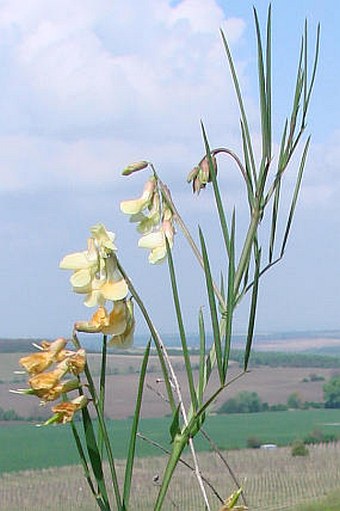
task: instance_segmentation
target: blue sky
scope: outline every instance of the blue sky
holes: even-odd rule
[[[68,252],[85,249],[89,226],[101,221],[116,234],[120,259],[145,299],[160,330],[166,332],[175,331],[173,308],[166,288],[167,266],[148,266],[146,253],[137,248],[137,233],[119,209],[119,201],[139,195],[145,176],[127,179],[120,176],[120,171],[127,163],[140,159],[153,160],[163,180],[172,188],[174,200],[196,236],[198,223],[207,228],[211,255],[218,264],[217,233],[211,226],[213,207],[209,191],[196,199],[186,184],[186,174],[202,157],[203,147],[199,121],[204,120],[212,146],[239,148],[239,116],[218,29],[224,29],[232,47],[250,117],[254,138],[258,137],[258,112],[254,29],[252,7],[254,2],[264,23],[268,5],[267,1],[167,0],[73,0],[3,0],[0,6],[0,112],[0,277],[3,291],[0,295],[1,324],[0,337],[50,337],[69,334],[75,320],[86,319],[91,312],[82,305],[82,299],[71,292],[67,272],[58,269],[59,260]],[[340,187],[339,54],[340,9],[336,0],[291,2],[273,0],[273,62],[275,143],[279,140],[282,122],[290,106],[301,34],[305,17],[309,20],[311,51],[314,46],[315,25],[320,21],[322,30],[320,62],[307,130],[312,133],[312,145],[295,222],[284,261],[264,278],[260,296],[257,331],[340,329],[339,310]],[[174,254],[177,263],[186,324],[189,330],[196,330],[198,306],[205,304],[204,289],[200,281],[199,269],[193,265],[184,241],[177,233]],[[246,210],[240,201],[240,182],[234,171],[221,177],[227,209],[238,203],[241,227]],[[237,331],[244,331],[246,317],[241,308],[236,321]],[[139,320],[137,333],[145,331],[144,323]]]

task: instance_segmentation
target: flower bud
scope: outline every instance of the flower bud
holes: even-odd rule
[[[146,161],[141,160],[143,161],[136,162],[129,165],[122,171],[122,175],[124,176],[128,176],[134,173],[144,169],[148,166],[149,163]]]
[[[212,180],[211,178],[209,160],[206,155],[199,163],[189,174],[187,178],[188,183],[192,182],[193,189],[193,193],[199,194],[201,189],[205,188],[206,184]],[[212,162],[215,173],[217,173],[217,164],[215,156],[211,155]]]

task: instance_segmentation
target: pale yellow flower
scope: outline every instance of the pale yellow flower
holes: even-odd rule
[[[86,289],[87,296],[84,302],[85,305],[89,307],[100,306],[104,306],[106,301],[116,301],[124,299],[128,293],[128,285],[118,269],[116,259],[111,256],[105,260],[105,268],[99,277],[92,280],[90,289]]]
[[[115,234],[112,232],[107,230],[103,224],[96,224],[89,230],[92,234],[94,239],[100,256],[105,257],[109,255],[113,252],[117,250],[117,248],[114,243],[115,239]]]
[[[141,237],[138,243],[138,247],[149,249],[150,253],[148,259],[151,264],[161,263],[167,256],[166,239],[168,240],[169,246],[171,249],[173,245],[174,229],[171,221],[165,219],[162,223],[161,228],[157,231],[152,232]]]
[[[132,344],[135,325],[133,310],[133,305],[131,300],[121,300],[115,302],[112,310],[109,314],[104,307],[99,307],[88,322],[84,321],[75,323],[75,329],[80,332],[93,333],[101,333],[112,336],[109,342],[111,346],[115,345],[123,348],[128,347]]]
[[[128,348],[132,345],[133,341],[135,326],[135,322],[133,306],[133,302],[130,300],[125,300],[122,305],[125,306],[120,311],[116,311],[116,334],[113,334],[108,345],[118,347],[124,349]],[[120,322],[121,329],[125,323],[124,331],[119,332],[118,326]],[[114,315],[114,310],[110,313]]]
[[[74,272],[70,279],[74,292],[87,295],[85,299],[84,304],[89,307],[98,306],[103,306],[107,300],[115,301],[125,298],[128,292],[128,287],[117,267],[117,260],[115,255],[116,247],[114,244],[115,235],[109,231],[100,223],[91,228],[92,237],[88,241],[88,250],[83,252],[79,252],[65,256],[59,265],[63,269],[72,269]]]
[[[151,204],[152,198],[155,191],[156,183],[156,179],[152,175],[147,182],[144,187],[142,195],[139,198],[127,200],[120,203],[120,208],[122,212],[126,214],[133,215],[137,214],[141,212]]]

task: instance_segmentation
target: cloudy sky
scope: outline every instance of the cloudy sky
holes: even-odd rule
[[[74,320],[86,319],[91,312],[83,306],[81,296],[71,293],[68,273],[58,268],[59,261],[66,253],[85,249],[89,226],[101,221],[116,234],[120,259],[144,297],[159,328],[165,332],[174,332],[175,323],[171,302],[166,289],[167,266],[148,266],[146,252],[137,248],[137,232],[119,210],[119,201],[139,195],[146,175],[122,178],[119,171],[128,163],[141,159],[152,160],[163,179],[172,189],[174,200],[196,236],[198,223],[207,228],[210,252],[218,265],[218,232],[213,228],[214,209],[209,191],[193,198],[185,174],[202,158],[203,148],[199,122],[203,118],[212,145],[239,150],[239,115],[219,33],[223,28],[232,48],[251,122],[254,139],[258,139],[258,104],[254,31],[252,4],[256,6],[264,24],[268,1],[228,0],[72,0],[1,0],[0,5],[0,240],[1,316],[0,337],[50,337],[69,334]],[[309,21],[311,54],[318,20],[322,28],[320,63],[307,130],[312,133],[312,144],[301,196],[285,260],[264,278],[260,296],[258,331],[340,329],[340,199],[340,156],[339,39],[340,9],[337,0],[300,0],[291,4],[283,0],[273,0],[274,142],[279,141],[282,124],[290,106],[301,34],[306,15]],[[206,302],[200,273],[178,232],[174,251],[188,330],[196,330],[198,307]],[[220,173],[228,211],[237,203],[239,224],[243,225],[247,213],[237,172],[230,164]],[[241,310],[235,327],[240,331],[245,330],[245,317]],[[145,331],[144,323],[139,320],[138,333]]]

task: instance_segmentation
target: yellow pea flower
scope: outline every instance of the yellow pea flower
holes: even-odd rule
[[[157,231],[152,232],[141,237],[138,242],[138,247],[150,249],[150,253],[148,259],[151,264],[161,263],[167,256],[166,241],[166,237],[171,249],[173,245],[174,229],[172,224],[168,219],[162,222],[161,228]]]
[[[120,208],[123,213],[131,215],[135,215],[141,212],[151,204],[152,199],[156,186],[156,179],[152,175],[146,183],[144,187],[142,195],[139,198],[127,200],[120,203]]]
[[[101,333],[112,336],[109,342],[109,346],[119,346],[123,348],[131,346],[133,339],[135,324],[133,309],[133,305],[131,300],[121,300],[115,302],[112,310],[109,314],[105,308],[106,307],[99,307],[88,322],[84,321],[78,322],[75,323],[75,329],[80,332],[91,333]]]
[[[70,279],[71,284],[74,292],[87,295],[85,299],[84,304],[89,307],[99,306],[103,306],[107,300],[115,301],[125,298],[128,292],[128,287],[117,267],[117,260],[115,254],[116,246],[114,245],[115,235],[109,231],[101,224],[97,224],[91,228],[92,237],[88,238],[88,247],[87,251],[70,254],[64,257],[60,263],[60,268],[73,270],[74,272]]]
[[[110,316],[114,315],[117,325],[119,324],[118,319],[120,315],[120,321],[121,329],[125,323],[125,327],[120,333],[118,327],[116,330],[117,333],[110,332],[113,334],[109,342],[109,346],[113,346],[118,347],[124,349],[128,348],[132,345],[133,341],[135,326],[134,309],[132,300],[127,300],[122,303],[122,307],[120,311],[115,313],[113,309]]]

